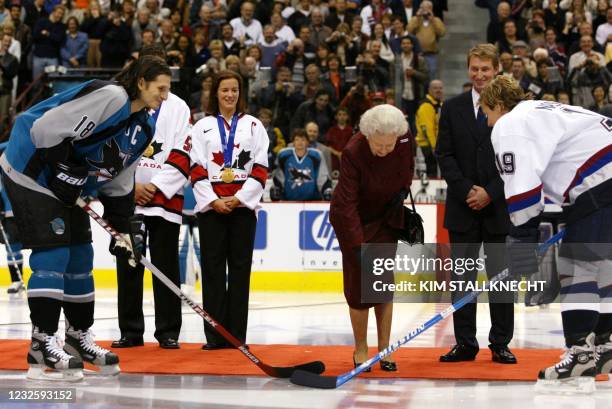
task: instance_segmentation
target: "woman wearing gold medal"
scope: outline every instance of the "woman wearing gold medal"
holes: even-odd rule
[[[207,116],[196,123],[191,132],[190,156],[193,164],[190,177],[194,188],[200,235],[203,288],[203,307],[238,339],[246,342],[250,275],[256,223],[256,215],[267,178],[267,166],[268,136],[262,124],[257,118],[243,113],[245,106],[241,76],[235,72],[221,71],[213,81]],[[202,348],[208,350],[232,347],[205,322],[206,345]]]

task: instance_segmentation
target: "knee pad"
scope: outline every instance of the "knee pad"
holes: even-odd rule
[[[70,260],[66,271],[65,278],[64,301],[81,303],[94,301],[94,283],[92,270],[93,270],[93,246],[89,243],[85,244],[74,245],[70,247]]]
[[[60,247],[49,249],[34,249],[30,257],[30,266],[32,270],[32,274],[28,282],[28,298],[38,297],[51,298],[62,300],[64,291],[64,273],[68,264],[69,256],[69,249],[65,247]]]

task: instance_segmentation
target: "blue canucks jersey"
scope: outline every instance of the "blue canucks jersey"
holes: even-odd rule
[[[52,175],[51,163],[43,159],[41,152],[66,143],[70,143],[69,156],[63,160],[86,165],[89,171],[89,176],[82,195],[96,195],[98,190],[108,196],[122,196],[131,192],[134,182],[134,173],[139,159],[153,137],[155,124],[145,109],[131,114],[131,103],[124,88],[112,82],[92,80],[80,84],[39,103],[17,117],[5,153],[0,160],[0,165],[6,174],[15,182],[31,189],[41,190],[35,186],[47,188]]]
[[[278,166],[275,176],[275,183],[280,184],[284,192],[283,196],[285,200],[296,200],[300,201],[317,200],[321,200],[321,194],[323,187],[328,181],[328,171],[325,163],[322,159],[321,152],[316,149],[308,148],[304,156],[300,158],[296,155],[294,147],[289,147],[280,151],[277,157]]]

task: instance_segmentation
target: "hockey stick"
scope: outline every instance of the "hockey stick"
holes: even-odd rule
[[[266,364],[249,351],[246,345],[243,344],[216,321],[201,307],[184,293],[179,288],[145,257],[142,255],[139,261],[148,269],[163,283],[183,301],[188,305],[220,334],[223,338],[229,342],[252,362],[268,375],[273,377],[282,378],[289,378],[293,374],[295,370],[302,370],[308,373],[322,373],[325,369],[324,364],[319,361],[315,361],[291,367],[274,367]],[[93,219],[112,236],[115,240],[124,241],[124,238],[86,203],[83,199],[79,198],[76,203]]]
[[[16,258],[13,252],[6,233],[3,223],[0,220],[0,231],[2,235],[5,245],[6,250],[13,265],[14,266],[20,282],[24,284],[23,276],[20,268]]]
[[[366,361],[356,368],[338,376],[322,376],[299,370],[295,371],[291,378],[291,382],[297,385],[306,386],[314,388],[329,389],[337,388],[372,366],[383,358],[389,355],[422,333],[478,297],[482,290],[474,290],[426,322],[410,332],[410,333],[385,349],[372,358]],[[543,243],[539,245],[538,250],[540,254],[544,252],[552,245],[560,240],[566,231],[561,231]],[[509,276],[509,272],[507,268],[492,278],[490,282],[502,281]]]

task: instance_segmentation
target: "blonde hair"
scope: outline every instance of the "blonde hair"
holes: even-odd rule
[[[480,94],[480,103],[493,110],[498,104],[504,109],[510,111],[519,103],[527,98],[523,90],[519,84],[514,78],[507,76],[498,76],[485,87]]]
[[[491,60],[494,67],[496,70],[499,66],[499,59],[496,47],[492,44],[479,44],[470,49],[467,58],[467,64],[468,68],[472,57],[476,57],[483,60]]]

